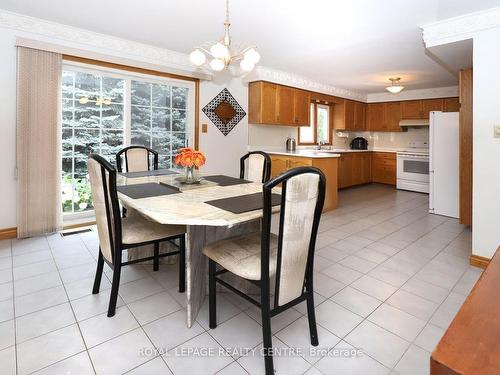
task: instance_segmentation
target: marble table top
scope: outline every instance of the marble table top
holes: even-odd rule
[[[133,178],[127,178],[118,174],[117,179],[117,185],[125,185],[143,183],[163,183],[180,187],[182,193],[146,198],[134,199],[118,192],[118,196],[124,205],[136,210],[150,219],[162,224],[200,225],[209,226],[232,226],[262,217],[262,210],[258,210],[236,214],[215,207],[203,202],[214,200],[262,192],[262,183],[250,183],[228,186],[220,186],[214,182],[205,181],[202,185],[181,187],[176,180],[182,175],[152,176]],[[276,187],[276,193],[280,193],[280,189]],[[275,207],[274,211],[279,211],[279,207]]]

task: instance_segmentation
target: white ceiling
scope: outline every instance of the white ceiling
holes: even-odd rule
[[[420,26],[443,19],[500,5],[500,0],[311,0],[307,1],[289,0],[231,0],[230,5],[233,43],[256,43],[262,56],[261,65],[294,73],[334,86],[369,93],[383,91],[389,77],[400,76],[408,89],[416,89],[451,86],[457,84],[456,74],[439,64],[433,57],[426,54],[422,40]],[[187,53],[195,46],[209,40],[214,40],[222,36],[225,0],[105,0],[70,1],[66,0],[0,0],[0,8],[73,26]]]

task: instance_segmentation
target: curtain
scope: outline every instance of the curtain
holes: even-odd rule
[[[62,55],[55,53],[23,47],[18,47],[17,58],[17,232],[19,238],[23,238],[58,231],[62,226],[61,191],[61,149],[60,98],[62,67]]]

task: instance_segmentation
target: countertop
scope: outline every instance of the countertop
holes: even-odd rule
[[[270,154],[282,155],[291,156],[308,157],[313,158],[327,158],[340,157],[342,153],[352,153],[375,152],[388,152],[395,153],[403,150],[401,149],[377,148],[375,149],[360,150],[344,149],[330,149],[332,150],[325,149],[321,150],[309,149],[299,149],[295,151],[278,150],[264,149],[264,151]]]

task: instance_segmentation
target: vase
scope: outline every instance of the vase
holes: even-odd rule
[[[194,166],[192,167],[186,167],[185,170],[185,183],[189,184],[190,183],[195,183],[196,181],[196,179],[194,175]]]

